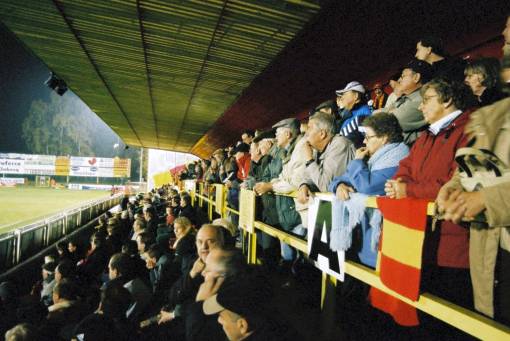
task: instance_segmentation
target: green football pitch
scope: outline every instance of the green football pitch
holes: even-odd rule
[[[110,191],[86,190],[76,190],[60,189],[25,187],[0,187],[0,234],[1,234],[43,218],[51,216],[67,209],[77,207],[91,200],[109,197]]]

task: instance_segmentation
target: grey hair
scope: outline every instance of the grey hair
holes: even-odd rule
[[[280,129],[291,132],[292,138],[296,138],[299,134],[299,129],[297,129],[293,127],[280,127]]]
[[[310,121],[314,121],[317,128],[323,130],[324,130],[330,135],[334,135],[335,131],[334,121],[334,117],[330,114],[329,114],[322,112],[316,112],[310,119]]]

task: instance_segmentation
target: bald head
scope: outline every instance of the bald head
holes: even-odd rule
[[[198,254],[200,258],[204,263],[211,249],[224,246],[224,240],[222,232],[223,227],[215,225],[209,224],[204,224],[200,229],[197,234],[196,239],[196,245]]]

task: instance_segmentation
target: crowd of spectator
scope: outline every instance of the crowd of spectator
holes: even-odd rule
[[[131,198],[124,196],[118,213],[108,212],[100,217],[87,244],[75,239],[57,242],[54,253],[46,256],[41,267],[41,279],[34,283],[29,294],[23,296],[11,282],[0,283],[2,323],[0,327],[7,340],[142,340],[156,339],[189,340],[239,340],[248,336],[254,339],[283,340],[292,330],[265,315],[271,302],[272,291],[264,271],[255,266],[248,266],[240,250],[235,247],[237,228],[227,219],[217,219],[212,223],[202,222],[197,209],[193,207],[188,192],[180,193],[171,186],[165,186],[157,191]],[[214,313],[202,306],[206,300],[215,302]],[[247,281],[247,285],[239,288],[240,281]],[[217,312],[222,317],[218,321]]]
[[[510,148],[504,136],[508,126],[509,72],[510,18],[504,29],[503,61],[493,58],[464,59],[449,56],[441,39],[433,36],[424,37],[417,41],[415,56],[387,81],[392,93],[386,94],[382,83],[375,84],[371,96],[364,85],[354,80],[335,92],[335,97],[310,110],[308,119],[300,121],[295,118],[283,119],[264,131],[244,131],[237,144],[214,151],[209,160],[203,161],[202,180],[207,183],[224,183],[228,188],[229,207],[239,208],[239,188],[253,189],[259,197],[257,219],[301,238],[306,238],[308,206],[314,192],[332,192],[342,204],[335,204],[333,209],[345,209],[357,218],[331,231],[331,249],[348,251],[349,257],[375,268],[380,232],[368,211],[363,212],[365,195],[382,195],[397,199],[408,197],[436,201],[444,219],[428,227],[424,253],[424,274],[422,288],[462,306],[476,309],[501,321],[510,322],[509,281],[501,268],[507,269],[510,249],[506,237],[507,227],[497,229],[492,235],[490,253],[483,239],[492,228],[510,225],[501,185],[473,190],[461,189],[455,154],[460,148],[473,146],[491,151],[508,167]],[[292,275],[303,258],[296,250],[260,232],[258,240],[266,263]],[[485,223],[471,223],[479,213],[486,216]],[[485,253],[492,255],[489,263],[483,261]],[[477,235],[476,243],[471,237]]]
[[[341,207],[358,216],[351,225],[331,229],[331,249],[349,251],[347,256],[375,269],[380,231],[365,210],[364,201],[367,195],[383,195],[397,199],[409,197],[436,201],[443,219],[428,228],[424,252],[424,289],[457,304],[477,310],[506,324],[510,323],[510,206],[504,192],[510,190],[510,180],[502,184],[469,190],[463,187],[455,159],[458,149],[468,146],[492,152],[507,168],[510,163],[510,90],[510,16],[503,32],[505,42],[503,63],[491,57],[468,61],[448,56],[440,38],[424,37],[417,42],[415,56],[388,81],[393,91],[388,97],[381,83],[375,86],[372,98],[360,82],[352,81],[334,93],[335,97],[311,110],[308,119],[302,122],[294,118],[283,119],[264,131],[244,131],[235,145],[215,150],[209,159],[188,164],[179,179],[197,179],[207,184],[222,183],[228,188],[227,200],[230,207],[238,210],[240,188],[252,189],[258,196],[257,219],[301,238],[306,238],[309,206],[315,192],[332,192],[338,202],[332,207]],[[11,282],[0,283],[2,327],[7,340],[130,340],[163,338],[177,340],[285,340],[293,331],[267,312],[273,295],[268,279],[259,266],[248,266],[236,245],[240,238],[236,215],[210,223],[193,207],[190,194],[166,186],[131,200],[126,196],[122,201],[119,213],[102,215],[88,243],[73,240],[57,243],[55,255],[46,256],[41,269],[41,278],[27,295],[19,295]],[[284,285],[292,285],[292,279],[306,258],[290,246],[260,232],[258,240],[264,266],[290,278]]]

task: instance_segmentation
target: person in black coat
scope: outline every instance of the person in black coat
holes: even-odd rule
[[[86,258],[78,263],[78,273],[81,278],[86,281],[98,281],[100,276],[104,271],[109,260],[109,256],[108,251],[104,245],[106,240],[95,234],[91,237],[91,247]]]
[[[181,196],[179,217],[184,217],[188,218],[191,222],[193,226],[196,226],[197,222],[197,216],[196,212],[194,208],[191,204],[191,197],[187,194]]]

